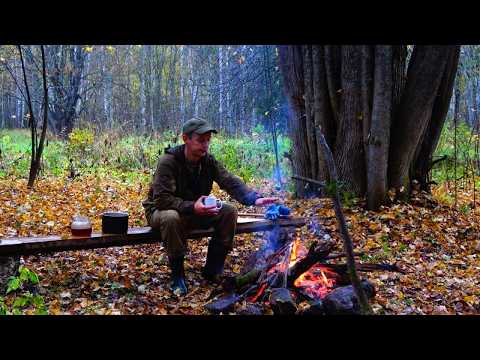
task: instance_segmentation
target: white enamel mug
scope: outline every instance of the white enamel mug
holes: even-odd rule
[[[223,202],[219,199],[218,199],[214,196],[209,196],[204,199],[204,205],[206,206],[210,206],[215,205],[217,209],[221,209],[223,205]]]

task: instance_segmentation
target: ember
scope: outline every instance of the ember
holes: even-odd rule
[[[307,271],[300,275],[294,282],[294,287],[301,288],[303,293],[316,300],[325,297],[334,288],[335,284],[334,278],[336,273],[318,264],[316,264]],[[291,268],[301,259],[308,255],[306,247],[302,245],[298,238],[292,243],[292,250],[290,258],[289,268]],[[330,273],[330,278],[327,277],[325,273]]]
[[[336,273],[318,264],[313,266],[310,270],[304,273],[294,281],[294,286],[298,288],[302,288],[302,292],[304,293],[313,299],[321,299],[325,297],[330,291],[334,289],[335,285],[335,279]],[[329,274],[330,278],[325,275]]]

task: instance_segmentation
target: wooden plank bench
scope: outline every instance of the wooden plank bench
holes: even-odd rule
[[[93,233],[90,237],[66,236],[61,236],[55,235],[44,237],[0,238],[0,256],[25,255],[29,255],[43,253],[50,253],[63,251],[91,249],[131,245],[142,244],[155,243],[159,242],[160,235],[149,227],[137,227],[133,228],[129,228],[127,234],[115,234]],[[247,233],[272,230],[277,224],[281,227],[301,227],[306,223],[304,218],[293,217],[283,218],[273,221],[260,218],[240,216],[237,221],[236,234]],[[193,230],[188,234],[188,238],[199,238],[212,236],[214,229],[210,228],[203,230]]]

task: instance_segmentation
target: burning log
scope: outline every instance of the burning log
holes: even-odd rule
[[[297,310],[297,307],[293,299],[289,290],[285,288],[276,288],[272,289],[269,300],[273,311],[275,315],[288,315],[295,314]]]
[[[354,289],[349,272],[350,268],[347,264],[329,264],[326,260],[344,257],[346,254],[330,254],[335,244],[328,240],[313,243],[308,250],[302,244],[299,238],[288,242],[275,251],[269,246],[260,254],[261,261],[256,261],[252,269],[236,277],[225,277],[222,285],[223,291],[230,293],[205,306],[212,313],[230,312],[234,310],[235,304],[244,301],[242,307],[236,307],[237,311],[242,311],[258,313],[264,300],[268,302],[275,314],[292,314],[298,312],[296,302],[301,298],[307,299],[311,306],[300,312],[300,314],[355,314],[360,313],[360,304],[357,293]],[[354,266],[360,271],[391,271],[404,272],[395,265],[383,264],[360,264],[354,262]],[[375,292],[372,284],[364,280],[361,285],[367,301],[374,296]],[[253,309],[245,309],[246,305],[256,303],[260,306]],[[354,256],[361,255],[354,252]]]
[[[293,286],[295,280],[317,263],[325,259],[330,253],[333,248],[334,243],[329,241],[327,242],[323,242],[320,244],[314,243],[311,245],[306,257],[298,261],[289,271],[287,282],[287,286]]]
[[[329,241],[317,247],[317,243],[312,244],[306,257],[298,261],[289,271],[287,278],[287,286],[291,287],[297,278],[308,270],[317,263],[332,259],[340,258],[345,256],[345,254],[334,254],[328,255],[330,250],[333,246]],[[225,291],[230,292],[256,282],[264,271],[274,263],[272,261],[268,261],[266,265],[261,268],[255,268],[244,274],[234,277],[225,277],[222,286]],[[350,284],[346,268],[344,267],[347,265],[338,265],[339,277],[335,280],[340,284]],[[376,264],[359,264],[361,270],[365,269],[376,266]],[[272,281],[272,286],[282,286],[279,282],[280,278]],[[330,264],[325,264],[325,267],[331,267],[332,271],[337,271],[336,265]],[[388,265],[378,265],[380,270],[389,270]],[[360,256],[364,253],[355,253],[355,256]]]

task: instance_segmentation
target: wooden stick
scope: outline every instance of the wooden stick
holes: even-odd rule
[[[310,183],[321,186],[321,187],[325,187],[325,182],[323,182],[313,179],[297,175],[295,175],[295,174],[290,177],[293,179],[298,180]]]
[[[350,279],[358,299],[362,315],[363,314],[372,314],[373,312],[366,295],[361,286],[361,283],[357,272],[353,254],[353,244],[347,228],[346,221],[342,210],[338,188],[339,187],[335,185],[334,193],[332,197],[334,208],[338,223],[338,227],[342,236],[344,245],[344,251],[346,255]],[[327,166],[329,178],[338,186],[338,179],[334,158],[332,153],[322,132],[319,124],[315,124],[317,138],[321,146],[322,150]]]
[[[325,257],[325,261],[326,260],[334,259],[341,258],[348,256],[344,253],[339,253],[341,254],[332,254]],[[356,257],[364,255],[364,252],[355,252],[352,254]]]

